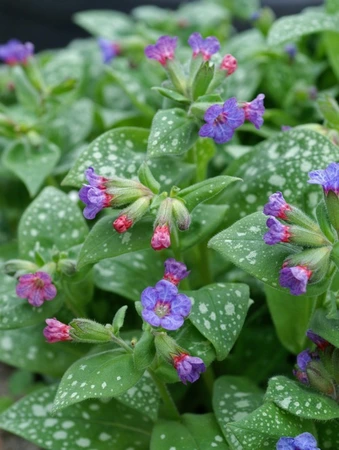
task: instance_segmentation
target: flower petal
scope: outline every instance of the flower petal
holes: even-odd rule
[[[159,317],[154,313],[154,311],[148,309],[144,309],[142,312],[142,316],[143,320],[147,322],[151,325],[155,327],[159,327],[161,325],[161,321]]]
[[[180,294],[176,296],[176,297],[172,302],[171,307],[171,311],[173,314],[180,315],[184,317],[188,316],[191,311],[192,306],[191,301],[187,296],[183,294]]]
[[[156,289],[152,287],[148,287],[142,292],[141,297],[141,303],[144,308],[152,310],[155,306],[158,299],[158,293]]]
[[[183,325],[184,321],[183,316],[179,315],[170,314],[160,319],[161,323],[161,327],[162,327],[167,330],[171,330],[173,331],[178,329]]]
[[[174,297],[178,294],[178,290],[176,286],[170,282],[165,280],[160,280],[155,286],[155,288],[157,292],[157,299],[161,299],[163,301],[171,302],[176,298]]]

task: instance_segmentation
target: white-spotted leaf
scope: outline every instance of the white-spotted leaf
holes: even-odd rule
[[[131,32],[132,32],[133,22],[127,15],[117,11],[107,10],[89,10],[76,13],[73,18],[75,23],[87,31],[95,36],[114,40],[122,37]]]

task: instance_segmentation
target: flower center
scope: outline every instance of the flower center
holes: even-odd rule
[[[154,312],[155,312],[158,317],[162,318],[166,316],[170,313],[171,308],[170,303],[160,300],[158,300],[155,306]]]
[[[227,113],[224,112],[222,113],[215,119],[214,123],[217,125],[219,125],[225,123],[227,120]]]
[[[37,278],[34,280],[34,284],[36,288],[43,288],[45,283],[44,282],[44,281],[39,278]]]

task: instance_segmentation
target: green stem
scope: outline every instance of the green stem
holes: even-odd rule
[[[202,378],[209,393],[211,398],[212,398],[213,394],[213,389],[215,378],[214,372],[212,366],[209,366],[206,371],[202,374]]]
[[[180,420],[180,414],[172,397],[165,383],[162,382],[154,373],[154,372],[149,369],[148,370],[148,371],[157,387],[160,395],[166,408],[166,411],[169,419],[178,420]]]
[[[203,242],[198,245],[199,255],[199,266],[201,281],[202,284],[207,285],[212,283],[212,276],[210,268],[209,256],[208,249],[206,243],[207,242]]]
[[[113,334],[111,334],[112,341],[114,342],[118,345],[125,349],[127,353],[133,353],[133,351],[131,347],[124,341],[120,338],[117,337]]]

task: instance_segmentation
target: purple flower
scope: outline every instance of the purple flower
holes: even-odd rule
[[[0,60],[4,61],[8,65],[22,64],[26,64],[28,58],[33,55],[34,51],[34,46],[31,42],[22,43],[18,40],[12,39],[5,44],[0,46]]]
[[[306,334],[307,336],[312,342],[316,344],[319,349],[323,351],[330,345],[331,345],[329,342],[318,335],[311,330],[307,330]]]
[[[285,52],[289,57],[292,62],[294,60],[297,53],[297,49],[295,44],[293,43],[289,43],[285,45],[284,50]]]
[[[269,202],[265,205],[263,211],[265,215],[271,216],[285,220],[287,219],[286,212],[291,210],[291,206],[287,204],[284,198],[282,193],[278,191],[270,196],[269,198]]]
[[[216,53],[220,50],[220,44],[217,38],[213,36],[210,36],[205,39],[203,39],[200,33],[196,32],[189,37],[188,42],[193,51],[193,58],[197,57],[200,52],[204,60],[206,61],[210,60],[211,56]]]
[[[39,272],[22,275],[19,279],[16,288],[16,294],[21,298],[27,299],[32,306],[39,307],[46,301],[53,300],[57,293],[56,287],[52,284],[52,280],[49,274],[45,272]]]
[[[201,373],[206,371],[206,367],[202,359],[198,357],[194,357],[184,353],[181,354],[173,357],[173,364],[176,370],[181,381],[185,384],[189,381],[191,383],[197,381]]]
[[[107,39],[102,38],[98,38],[98,42],[101,52],[103,60],[104,63],[108,63],[118,55],[120,51],[120,49],[119,45],[112,41]]]
[[[186,278],[190,273],[187,269],[186,265],[184,263],[177,261],[173,258],[169,258],[164,263],[165,267],[165,271],[163,279],[169,281],[175,285],[178,285],[182,279]]]
[[[277,443],[276,450],[321,450],[317,446],[317,442],[313,435],[307,432],[305,432],[294,438],[290,437],[281,437]]]
[[[282,287],[289,288],[292,295],[300,295],[305,293],[308,282],[312,274],[311,270],[304,266],[296,266],[292,267],[283,267],[280,271],[280,275],[279,282]]]
[[[263,238],[266,244],[273,245],[282,242],[289,242],[290,235],[290,227],[282,224],[274,217],[270,217],[266,222],[266,224],[269,229],[265,234]]]
[[[329,164],[326,169],[321,170],[321,169],[309,172],[309,178],[308,183],[313,184],[321,184],[326,195],[331,191],[335,193],[339,197],[339,163],[332,162],[334,163]]]
[[[69,332],[71,327],[59,321],[55,318],[51,319],[46,319],[47,326],[44,328],[43,333],[47,341],[47,342],[52,343],[63,341],[73,340],[71,339]]]
[[[86,206],[84,209],[83,214],[86,219],[94,219],[97,214],[104,208],[109,207],[112,200],[113,196],[106,191],[106,183],[108,180],[107,178],[97,175],[92,167],[89,167],[85,172],[85,176],[90,184],[82,187],[79,192],[79,197],[82,202],[86,204]]]
[[[213,105],[206,110],[204,117],[204,119],[207,123],[202,126],[199,131],[199,136],[213,138],[217,144],[222,144],[231,140],[233,136],[235,129],[243,124],[245,119],[245,114],[243,109],[238,106],[236,98],[232,97],[225,102],[224,105]]]
[[[168,60],[173,60],[178,38],[169,36],[161,36],[154,45],[150,45],[145,48],[145,55],[150,59],[154,59],[161,63],[164,67]]]
[[[185,294],[179,294],[176,286],[170,282],[165,280],[162,280],[157,283],[155,287],[149,287],[144,290],[141,295],[141,303],[143,307],[142,314],[143,319],[151,325],[155,327],[161,327],[168,330],[175,330],[181,327],[184,322],[184,318],[188,316],[191,310],[191,301]]]
[[[301,371],[306,371],[307,367],[307,366],[312,360],[313,359],[312,354],[308,348],[297,355],[297,364]]]
[[[263,94],[259,94],[255,99],[250,102],[245,102],[243,106],[243,107],[245,114],[245,119],[253,123],[258,130],[262,126],[264,121],[262,117],[265,111],[265,109],[263,101],[265,97],[265,95]]]
[[[293,128],[290,126],[286,125],[282,125],[281,127],[281,131],[285,132],[290,130]]]

